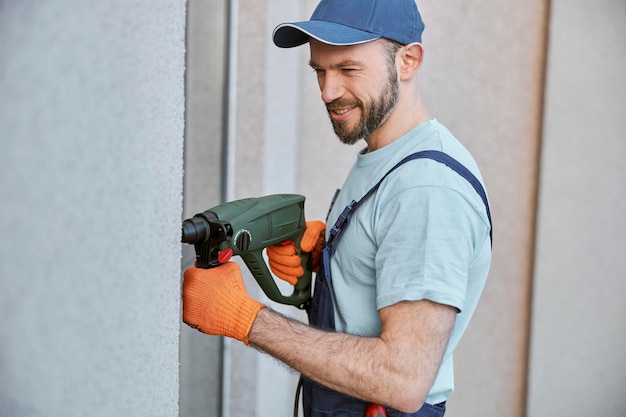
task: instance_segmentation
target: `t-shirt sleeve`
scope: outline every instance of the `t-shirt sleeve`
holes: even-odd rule
[[[443,186],[425,185],[408,188],[391,197],[379,209],[375,226],[375,232],[378,248],[375,261],[376,267],[376,301],[378,309],[403,301],[414,301],[424,299],[452,306],[462,312],[465,301],[470,267],[473,257],[474,249],[485,232],[485,223],[473,202],[457,190]]]

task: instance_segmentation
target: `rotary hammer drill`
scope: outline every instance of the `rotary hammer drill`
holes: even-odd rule
[[[201,268],[214,268],[228,261],[233,255],[241,257],[257,282],[265,293],[271,300],[303,309],[311,296],[311,271],[308,265],[309,255],[300,253],[300,242],[306,228],[304,212],[304,197],[296,194],[277,194],[262,197],[237,200],[214,207],[183,221],[182,228],[182,243],[194,244],[196,255],[196,267]],[[269,246],[279,244],[284,241],[294,241],[298,252],[301,256],[304,276],[300,277],[291,295],[283,295],[278,287],[263,258],[262,251]]]

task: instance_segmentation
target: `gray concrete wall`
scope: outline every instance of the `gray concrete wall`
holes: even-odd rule
[[[110,0],[95,2],[57,0],[0,2],[0,416],[177,416],[180,297],[180,235],[184,109],[184,53],[185,1],[166,0],[129,2]]]
[[[626,2],[619,0],[596,2],[589,8],[589,2],[553,0],[551,4],[551,14],[545,116],[541,164],[537,243],[533,298],[528,416],[576,416],[599,415],[617,417],[626,416],[626,355],[626,317],[623,312],[623,298],[626,293],[626,150],[626,28]]]

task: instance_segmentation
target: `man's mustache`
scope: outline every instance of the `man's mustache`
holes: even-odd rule
[[[336,99],[326,105],[327,111],[330,112],[342,109],[356,107],[362,108],[362,102],[357,99],[352,100],[340,99]]]

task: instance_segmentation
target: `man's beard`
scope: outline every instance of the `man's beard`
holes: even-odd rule
[[[361,100],[355,98],[354,100],[344,100],[338,99],[328,104],[326,109],[330,112],[336,109],[357,106],[361,111],[361,117],[357,125],[352,128],[350,128],[347,122],[338,122],[331,119],[335,133],[343,143],[350,145],[357,143],[360,139],[368,137],[386,121],[397,103],[399,98],[399,85],[395,71],[391,71],[389,79],[382,92],[377,98],[371,101],[367,107]]]

